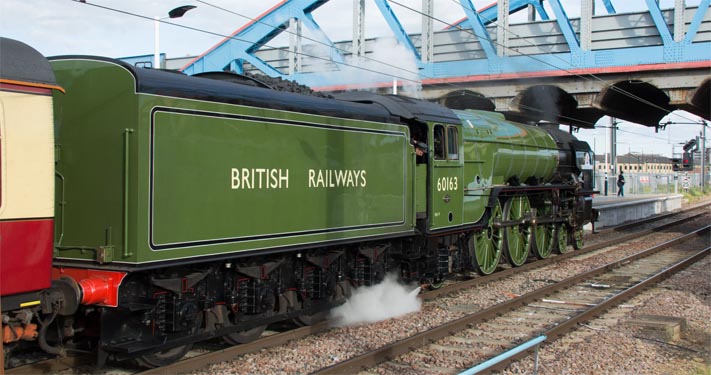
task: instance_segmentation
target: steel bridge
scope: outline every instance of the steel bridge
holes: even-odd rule
[[[440,30],[434,28],[434,0],[422,0],[422,10],[407,8],[422,18],[422,32],[415,34],[406,31],[390,5],[404,6],[396,0],[372,0],[392,32],[390,38],[365,38],[365,0],[353,0],[353,40],[334,42],[318,25],[314,12],[329,0],[285,0],[239,29],[184,67],[184,73],[193,74],[209,71],[260,72],[271,76],[294,80],[321,90],[334,91],[378,88],[382,91],[415,87],[422,90],[416,95],[456,108],[475,108],[494,109],[522,121],[552,121],[589,129],[604,114],[647,126],[660,127],[660,120],[671,111],[681,109],[711,120],[710,78],[711,72],[711,0],[701,0],[697,6],[686,6],[685,0],[676,0],[672,9],[661,9],[656,0],[647,0],[634,12],[618,13],[613,0],[602,0],[604,9],[595,9],[595,0],[580,0],[580,18],[570,18],[561,0],[499,0],[490,6],[477,10],[470,0],[458,0],[464,17]],[[281,48],[266,45],[282,32],[289,32],[289,44]],[[382,48],[400,52],[396,61],[380,59]],[[510,23],[508,18],[520,12],[527,12],[527,22]]]

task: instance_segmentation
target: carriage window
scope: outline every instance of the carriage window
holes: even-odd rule
[[[445,152],[444,148],[445,144],[445,136],[444,127],[441,125],[436,125],[434,128],[434,159],[441,160],[445,159]]]
[[[453,127],[448,127],[447,148],[448,155],[448,159],[455,160],[459,159],[458,152],[458,132],[457,128]]]

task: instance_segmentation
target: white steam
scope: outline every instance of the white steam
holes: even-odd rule
[[[421,307],[421,300],[417,297],[420,291],[419,287],[414,288],[398,283],[396,275],[387,275],[382,283],[368,287],[363,287],[356,289],[346,303],[332,310],[331,317],[337,326],[348,326],[375,322],[404,315],[413,312],[419,311]]]
[[[374,91],[376,86],[381,85],[387,86],[395,79],[400,87],[401,94],[416,98],[421,97],[421,90],[422,86],[417,61],[412,52],[393,38],[379,38],[368,42],[368,52],[364,58],[352,55],[347,55],[343,64],[334,65],[333,63],[315,59],[308,59],[309,70],[319,74],[324,81],[340,84],[352,85],[355,89],[362,90],[366,87],[371,87]],[[308,54],[326,57],[331,54],[329,48],[319,45],[308,45]]]

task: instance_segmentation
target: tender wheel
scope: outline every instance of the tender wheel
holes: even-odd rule
[[[582,249],[584,245],[583,238],[583,227],[578,227],[580,228],[576,228],[573,232],[573,248],[576,250]]]
[[[328,317],[329,311],[323,311],[312,314],[301,315],[293,319],[294,324],[301,326],[308,326],[313,325],[325,320]]]
[[[445,278],[442,276],[437,276],[433,278],[428,280],[427,285],[428,289],[433,290],[440,289],[444,284]]]
[[[532,248],[534,254],[537,258],[542,259],[549,257],[554,247],[555,225],[551,223],[549,224],[537,224],[534,230],[534,240]],[[545,208],[539,211],[539,217],[544,218],[550,215],[550,209]]]
[[[136,362],[140,365],[144,367],[154,368],[166,366],[180,360],[192,348],[192,344],[182,345],[165,351],[143,355],[136,359]]]
[[[223,341],[231,345],[236,345],[248,343],[257,339],[260,337],[267,327],[267,325],[260,325],[262,326],[257,326],[241,331],[235,332],[222,336]],[[236,313],[228,309],[226,312],[227,316],[224,324],[228,326],[237,324],[240,319]],[[274,311],[271,310],[258,315],[259,318],[266,318],[274,315]]]
[[[163,351],[143,355],[133,360],[139,365],[145,367],[154,368],[166,366],[179,360],[186,355],[188,351],[192,348],[193,344],[191,343]],[[197,331],[203,327],[203,313],[196,314],[196,322],[192,334],[197,333]]]
[[[327,319],[330,311],[322,311],[312,314],[302,315],[297,317],[292,320],[295,325],[299,326],[307,326],[316,324]],[[336,283],[335,295],[331,299],[332,302],[345,302],[352,294],[350,282],[346,281]]]
[[[563,254],[569,251],[568,245],[569,243],[569,239],[567,225],[562,223],[558,223],[555,227],[555,233],[556,231],[555,238],[556,240],[555,249],[559,254]]]
[[[472,253],[474,267],[479,274],[486,275],[493,273],[498,266],[500,260],[503,243],[503,228],[494,228],[493,223],[502,220],[502,210],[498,201],[496,205],[492,210],[492,214],[489,221],[489,225],[481,232],[474,235],[469,241],[468,246],[471,255]]]
[[[519,224],[508,227],[504,229],[504,254],[511,265],[515,267],[522,265],[526,262],[530,251],[532,232],[530,226],[526,224]],[[521,220],[530,210],[530,203],[527,197],[523,196],[515,196],[505,203],[503,211],[505,221]]]
[[[265,325],[257,327],[251,329],[239,332],[228,334],[223,336],[223,340],[227,343],[231,345],[237,345],[251,342],[259,338],[268,326]]]

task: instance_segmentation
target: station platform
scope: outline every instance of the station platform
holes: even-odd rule
[[[596,230],[633,221],[668,212],[680,209],[682,208],[683,195],[679,194],[664,194],[660,195],[650,194],[636,194],[623,197],[612,195],[607,196],[596,195],[593,199],[593,208],[597,209],[599,213],[599,217],[595,225]],[[590,225],[584,229],[591,229]]]

